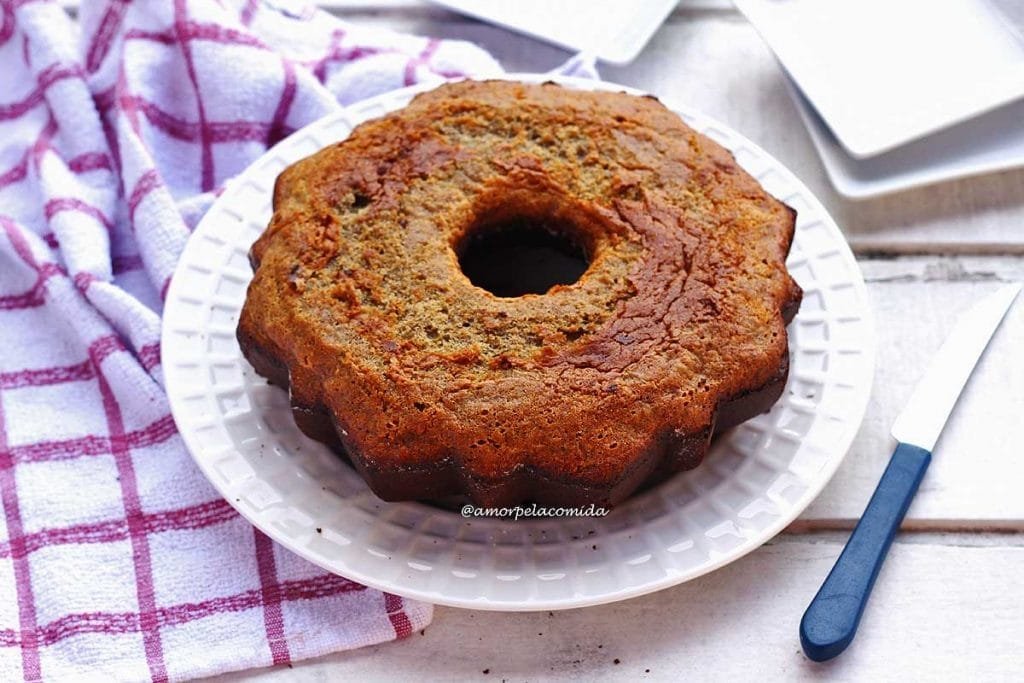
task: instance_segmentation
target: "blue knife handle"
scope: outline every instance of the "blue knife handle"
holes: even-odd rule
[[[800,626],[800,639],[805,654],[813,661],[825,661],[839,655],[852,641],[874,583],[894,537],[917,490],[931,459],[930,451],[909,444],[899,443],[869,503],[832,570],[804,614]]]

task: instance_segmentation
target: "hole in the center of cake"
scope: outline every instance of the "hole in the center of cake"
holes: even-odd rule
[[[590,265],[586,251],[573,236],[574,230],[571,226],[525,218],[513,218],[499,222],[477,226],[462,238],[458,251],[461,269],[473,284],[500,297],[516,297],[528,294],[544,294],[557,285],[568,285],[577,282]]]

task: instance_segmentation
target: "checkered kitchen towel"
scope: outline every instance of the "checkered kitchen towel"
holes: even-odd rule
[[[187,237],[225,182],[282,137],[349,102],[426,79],[499,73],[499,67],[486,53],[467,43],[424,39],[345,24],[324,13],[282,0],[82,0],[76,25],[55,2],[0,0],[0,498],[0,680],[179,679],[291,661],[406,636],[429,623],[432,609],[332,576],[284,551],[240,519],[197,472],[176,433],[161,386],[159,342],[161,300]]]

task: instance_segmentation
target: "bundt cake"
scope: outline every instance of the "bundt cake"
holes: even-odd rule
[[[639,488],[701,463],[713,434],[767,410],[782,392],[788,369],[787,323],[797,310],[802,293],[783,265],[794,233],[795,212],[766,193],[721,146],[695,132],[655,98],[506,81],[462,81],[420,95],[401,110],[360,125],[345,139],[287,168],[275,182],[273,220],[250,250],[254,273],[237,329],[241,348],[257,372],[290,391],[295,420],[302,431],[345,454],[376,494],[386,500],[433,500],[462,493],[479,506],[503,506],[532,501],[544,505],[615,504]]]

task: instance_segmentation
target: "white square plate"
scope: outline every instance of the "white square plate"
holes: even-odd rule
[[[483,0],[430,0],[435,3],[465,14],[518,31],[572,50],[592,54],[602,61],[617,65],[625,65],[633,60],[676,5],[678,0],[644,0],[633,2],[621,2],[617,0],[521,0],[514,2],[490,2]]]
[[[756,28],[847,153],[858,159],[875,156],[921,137],[983,113],[1024,96],[1024,39],[1021,35],[1024,7],[1020,0],[829,0],[735,0],[736,5]]]
[[[864,199],[953,179],[1024,167],[1024,100],[1015,102],[869,159],[858,159],[851,156],[842,148],[835,136],[792,81],[787,80],[789,91],[807,127],[833,185],[840,194],[851,199]]]

